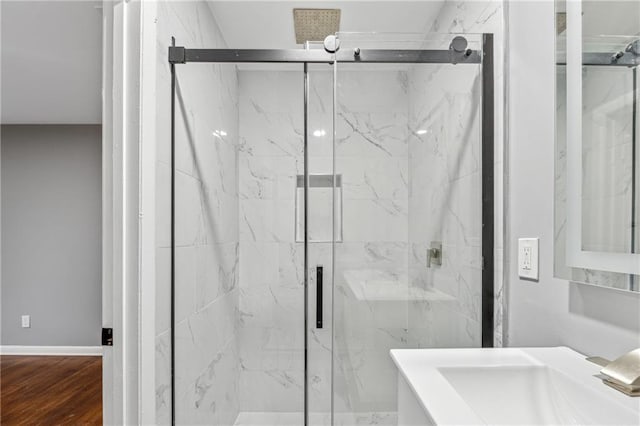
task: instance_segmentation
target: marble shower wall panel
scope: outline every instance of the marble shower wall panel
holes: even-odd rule
[[[240,167],[240,278],[241,296],[240,303],[241,411],[299,412],[303,410],[304,358],[304,245],[295,241],[296,176],[303,173],[303,75],[301,67],[299,71],[241,71],[240,76],[240,106],[241,138]],[[312,242],[309,248],[309,372],[310,412],[329,412],[331,397],[331,243]],[[309,168],[311,174],[329,174],[333,173],[332,144],[332,109],[333,78],[329,67],[317,71],[310,66],[309,129]],[[315,328],[315,299],[316,289],[315,268],[318,264],[324,266],[324,325],[322,329]],[[325,205],[319,205],[323,200],[311,194],[309,201],[309,219],[312,229],[316,224],[314,212],[327,210]],[[320,233],[331,235],[331,228]]]
[[[303,410],[304,360],[304,245],[295,241],[295,202],[296,176],[303,172],[303,75],[301,71],[239,71],[240,146],[239,161],[240,285],[240,411],[298,412]]]
[[[303,410],[304,358],[304,245],[295,241],[295,210],[296,176],[303,173],[303,74],[301,66],[299,71],[241,71],[240,76],[240,113],[241,135],[240,170],[240,280],[241,296],[240,303],[241,411],[298,412]],[[308,370],[311,413],[329,413],[331,398],[331,276],[331,243],[311,242],[309,248],[309,363]],[[310,67],[309,120],[309,168],[311,174],[333,174],[332,142],[333,102],[333,78],[330,67],[320,70]],[[315,327],[316,265],[324,267],[323,316],[324,322],[322,330]],[[315,211],[326,211],[326,202],[312,193],[309,200],[309,221],[312,228],[317,225]],[[320,233],[331,235],[330,227]]]
[[[241,411],[298,411],[302,409],[303,359],[303,246],[294,240],[294,200],[296,175],[302,173],[303,75],[301,71],[241,71],[240,76],[240,121],[241,141],[240,164],[240,297]],[[337,132],[342,136],[336,147],[336,170],[343,175],[344,242],[336,245],[336,261],[340,263],[339,270],[364,268],[407,269],[407,108],[406,77],[400,71],[399,72],[345,73],[341,79],[343,93]],[[310,318],[309,355],[310,411],[323,413],[330,411],[331,391],[331,244],[311,242],[309,253],[310,265],[309,312]],[[349,410],[349,395],[359,395],[370,404],[369,411],[380,401],[393,406],[395,399],[391,394],[373,398],[365,392],[390,392],[395,386],[395,377],[385,385],[369,383],[373,371],[395,371],[388,358],[388,348],[397,344],[378,344],[391,333],[402,337],[402,326],[391,329],[380,320],[385,315],[379,310],[378,319],[361,332],[369,336],[369,355],[358,353],[373,367],[358,371],[363,364],[354,358],[345,368],[352,378],[360,373],[362,390],[356,389],[356,382],[337,382],[336,408],[341,411]],[[331,68],[319,69],[310,68],[309,126],[309,167],[312,174],[333,174],[333,77]],[[325,268],[324,306],[324,329],[315,329],[315,267],[319,263]],[[318,200],[312,196],[309,207],[311,220]],[[337,371],[336,377],[342,377],[343,371]]]
[[[233,424],[239,409],[239,364],[237,332],[239,299],[238,166],[238,85],[236,68],[232,65],[192,64],[177,66],[176,149],[176,312],[176,421],[181,424]],[[170,103],[158,101],[157,105],[158,141],[157,174],[157,271],[156,406],[157,424],[170,424],[170,296],[170,130]],[[182,45],[193,47],[224,48],[225,43],[214,18],[205,2],[162,2],[157,4],[157,93],[170,95],[170,75],[166,54],[172,35]]]

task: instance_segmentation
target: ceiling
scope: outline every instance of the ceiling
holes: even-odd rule
[[[301,48],[295,42],[293,15],[293,8],[341,8],[340,32],[387,32],[422,33],[429,28],[442,6],[444,0],[398,1],[364,1],[354,0],[332,1],[315,1],[311,0],[295,1],[279,1],[209,0],[209,4],[220,27],[228,47],[242,49],[286,49]]]
[[[102,34],[102,20],[101,1],[57,1],[1,1],[1,19],[0,23],[1,41],[1,116],[3,124],[95,124],[101,122]]]

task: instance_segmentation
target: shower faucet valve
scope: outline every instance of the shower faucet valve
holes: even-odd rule
[[[427,268],[431,268],[433,266],[442,266],[442,242],[434,241],[430,243],[430,247],[427,251]]]

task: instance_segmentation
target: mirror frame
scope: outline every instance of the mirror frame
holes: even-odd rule
[[[583,158],[582,151],[582,90],[583,80],[582,75],[583,63],[582,0],[567,0],[563,2],[556,0],[555,4],[556,30],[556,59],[558,55],[558,13],[560,4],[566,5],[565,30],[566,71],[564,77],[566,84],[566,133],[565,137],[566,147],[566,197],[565,226],[559,226],[558,221],[559,212],[558,187],[554,192],[554,229],[556,236],[554,243],[554,277],[608,287],[621,287],[610,284],[615,281],[628,282],[628,287],[623,290],[640,291],[640,253],[623,253],[583,250],[582,221],[583,216],[582,191]],[[556,113],[555,126],[556,130],[555,159],[556,187],[559,170],[558,163],[559,156],[558,135],[558,89],[556,85],[555,95]],[[557,63],[555,69],[556,80],[560,76]],[[621,279],[620,274],[629,276],[628,280]],[[556,253],[562,249],[564,245],[564,253]]]

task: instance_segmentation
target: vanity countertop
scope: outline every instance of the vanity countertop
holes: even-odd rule
[[[629,397],[607,386],[597,376],[601,367],[586,360],[584,355],[565,347],[549,348],[408,349],[391,350],[391,355],[401,375],[424,410],[427,418],[435,424],[591,424],[640,425],[640,398]]]

